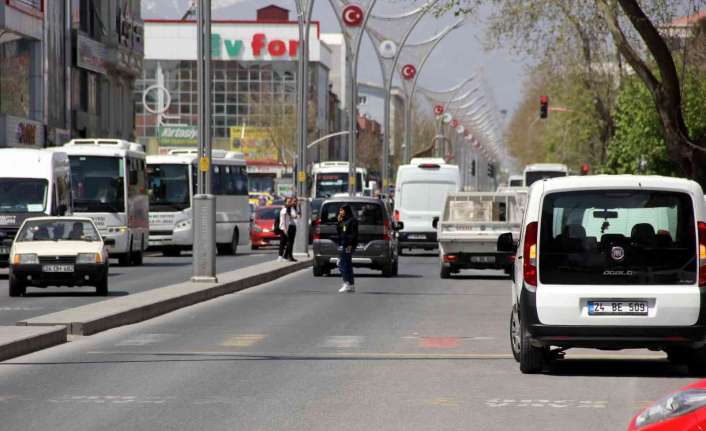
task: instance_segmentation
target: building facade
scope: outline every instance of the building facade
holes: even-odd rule
[[[5,0],[0,3],[0,147],[39,147],[60,145],[73,137],[102,137],[134,139],[134,114],[132,100],[132,86],[142,67],[143,45],[143,34],[139,0]]]
[[[277,179],[290,172],[295,159],[297,114],[295,110],[298,48],[298,25],[289,19],[289,11],[275,5],[257,10],[257,19],[252,21],[216,20],[212,22],[211,54],[212,58],[212,148],[242,151],[246,157],[253,190],[273,191]],[[198,118],[196,60],[197,47],[196,24],[193,20],[145,20],[145,62],[143,74],[135,89],[135,104],[138,141],[146,145],[150,153],[165,153],[175,148],[196,146]],[[319,38],[319,25],[316,21],[311,27],[309,51],[310,65],[309,69],[308,130],[311,140],[328,132],[331,120],[329,113],[330,96],[329,89],[330,49]],[[319,156],[318,149],[312,149],[310,155]]]

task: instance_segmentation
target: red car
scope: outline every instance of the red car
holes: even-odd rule
[[[702,380],[678,390],[654,403],[633,418],[627,430],[631,431],[706,431],[706,380]]]
[[[257,208],[255,211],[255,215],[250,232],[250,236],[252,245],[252,249],[256,249],[260,247],[279,244],[279,236],[274,231],[274,226],[279,217],[280,211],[284,206],[263,206]]]

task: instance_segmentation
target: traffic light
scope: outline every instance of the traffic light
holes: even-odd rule
[[[471,167],[470,171],[472,176],[475,176],[476,174],[476,161],[474,160],[472,160]]]
[[[495,176],[495,167],[493,163],[489,163],[487,167],[487,171],[488,177],[492,177],[491,178]]]
[[[545,95],[544,95],[540,97],[540,119],[544,119],[548,118],[549,106],[549,97]]]

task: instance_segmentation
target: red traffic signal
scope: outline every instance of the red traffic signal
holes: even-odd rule
[[[540,118],[545,119],[548,117],[549,107],[549,97],[545,95],[541,96],[540,97]]]

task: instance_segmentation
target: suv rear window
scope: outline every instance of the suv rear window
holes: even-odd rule
[[[382,225],[384,217],[382,205],[378,203],[368,202],[350,202],[349,204],[352,208],[360,225]],[[326,224],[333,224],[337,223],[338,212],[340,207],[347,202],[330,202],[325,204],[321,210],[321,223]]]
[[[541,282],[547,284],[640,284],[644,285],[665,284],[693,284],[696,280],[696,231],[691,198],[685,193],[639,190],[619,190],[615,191],[596,191],[566,192],[547,195],[543,202],[539,251],[539,273]]]

